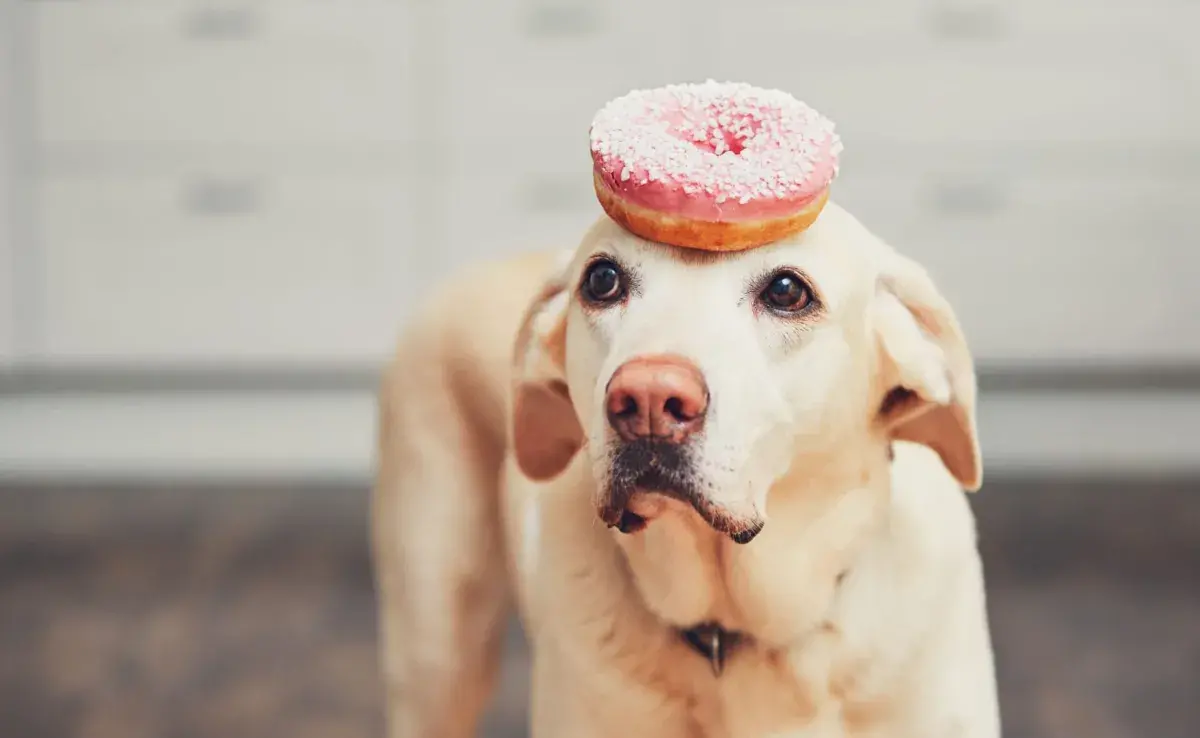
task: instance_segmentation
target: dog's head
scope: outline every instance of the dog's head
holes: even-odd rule
[[[707,253],[646,242],[602,218],[530,308],[517,343],[512,440],[520,468],[534,480],[557,476],[584,446],[597,483],[596,509],[604,522],[630,532],[644,525],[647,507],[637,500],[662,495],[689,503],[709,525],[739,542],[749,541],[764,525],[768,490],[784,473],[850,445],[883,453],[894,438],[924,443],[936,451],[952,474],[969,490],[979,487],[981,471],[974,422],[975,380],[971,358],[954,314],[924,270],[879,241],[846,212],[831,204],[812,229],[782,242],[739,253]]]

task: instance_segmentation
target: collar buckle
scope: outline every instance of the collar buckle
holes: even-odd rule
[[[720,676],[724,669],[728,648],[737,637],[735,634],[722,628],[719,624],[710,622],[701,624],[681,631],[682,636],[691,647],[708,660],[715,676]]]

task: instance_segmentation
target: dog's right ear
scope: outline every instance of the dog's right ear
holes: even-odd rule
[[[876,301],[877,334],[884,359],[883,375],[887,380],[886,393],[878,415],[892,438],[924,444],[938,453],[947,468],[968,491],[978,490],[982,481],[982,465],[976,427],[976,381],[973,361],[957,317],[926,271],[915,262],[893,252],[887,255]]]
[[[571,401],[565,377],[566,322],[570,293],[565,274],[560,270],[546,284],[527,310],[517,336],[514,356],[512,422],[512,443],[519,469],[534,481],[545,481],[562,473],[583,443],[583,431]]]

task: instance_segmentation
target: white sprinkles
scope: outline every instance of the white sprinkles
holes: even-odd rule
[[[842,145],[831,121],[784,91],[758,88],[743,83],[719,83],[709,79],[706,83],[672,85],[651,90],[637,90],[611,101],[595,115],[590,132],[593,160],[630,187],[659,182],[681,188],[687,194],[713,197],[718,204],[733,200],[742,204],[771,197],[782,199],[804,195],[827,186],[829,182],[811,182],[818,162],[832,160],[828,179],[836,176]]]

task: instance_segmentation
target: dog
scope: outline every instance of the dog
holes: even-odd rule
[[[405,332],[381,384],[372,530],[388,732],[394,738],[471,736],[494,686],[505,624],[515,606],[532,649],[531,733],[536,738],[867,738],[997,738],[1000,724],[982,569],[966,494],[981,486],[974,367],[959,321],[926,270],[888,245],[832,202],[809,230],[780,242],[736,253],[701,252],[644,241],[603,216],[567,253],[537,253],[465,269],[438,289]]]

